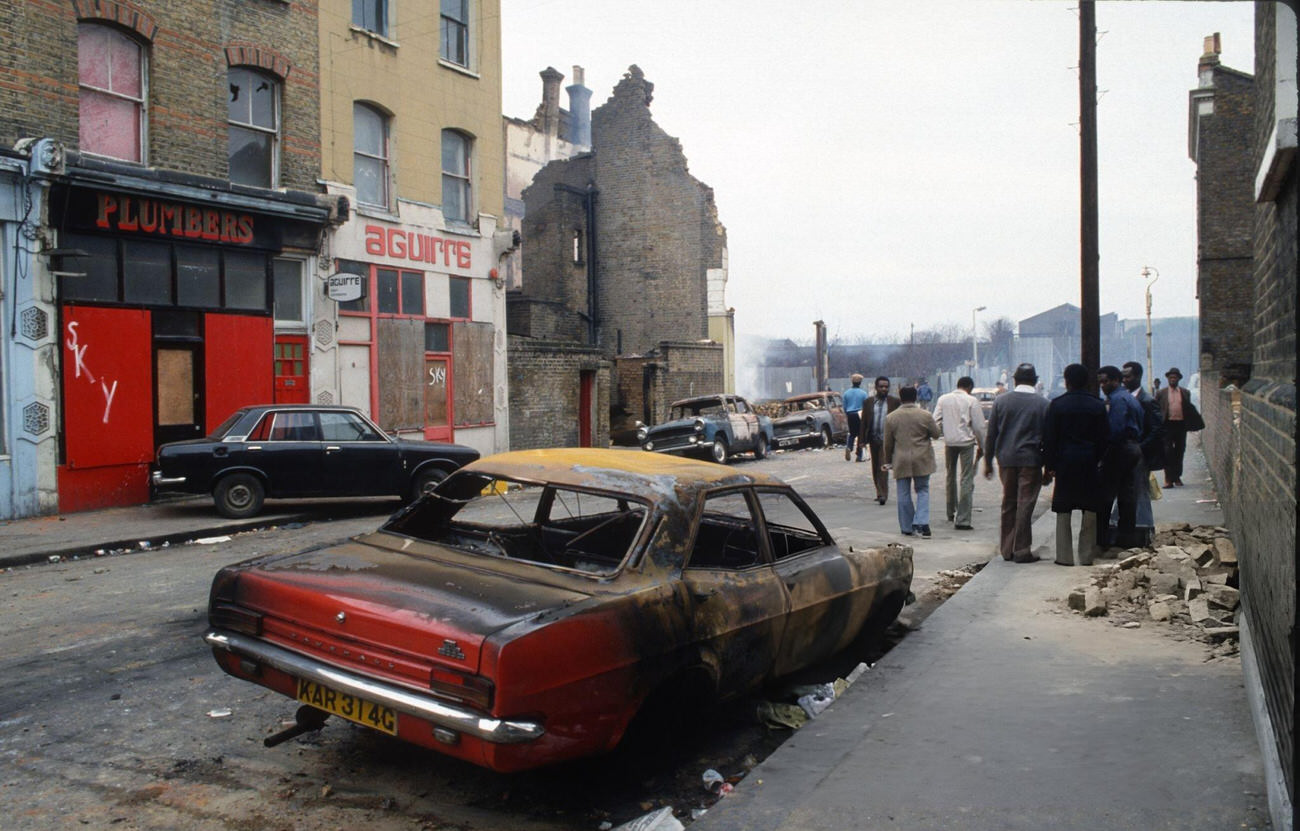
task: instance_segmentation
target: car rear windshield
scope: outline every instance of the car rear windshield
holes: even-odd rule
[[[546,567],[605,577],[617,572],[636,548],[642,536],[650,506],[621,494],[519,481],[466,470],[448,478],[431,493],[394,516],[381,530],[489,557],[523,561]]]

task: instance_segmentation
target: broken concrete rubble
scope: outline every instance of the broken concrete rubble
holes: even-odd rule
[[[1090,584],[1075,588],[1067,598],[1068,609],[1092,617],[1107,616],[1118,626],[1133,628],[1147,619],[1187,630],[1195,639],[1214,645],[1213,658],[1235,654],[1238,630],[1234,623],[1240,597],[1237,587],[1236,549],[1223,528],[1175,523],[1160,528],[1150,548],[1126,550],[1117,562],[1093,567]]]

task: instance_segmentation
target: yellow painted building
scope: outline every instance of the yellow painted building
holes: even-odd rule
[[[408,436],[470,444],[486,454],[507,448],[504,287],[498,269],[514,235],[503,229],[504,141],[502,127],[500,0],[321,0],[319,11],[322,187],[349,200],[347,216],[323,242],[320,282],[310,336],[312,400],[360,406],[388,430]]]

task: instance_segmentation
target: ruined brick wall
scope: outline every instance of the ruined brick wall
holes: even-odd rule
[[[579,407],[582,372],[594,373],[592,428],[594,432],[593,446],[603,447],[608,444],[609,426],[610,368],[596,349],[568,343],[526,341],[512,337],[506,347],[510,395],[509,437],[511,450],[579,446]]]
[[[218,178],[227,178],[228,49],[238,63],[288,70],[282,85],[281,186],[314,192],[320,169],[320,130],[317,51],[317,0],[289,3],[235,0],[153,0],[135,4],[122,0],[25,0],[0,4],[0,108],[0,143],[9,146],[22,137],[53,137],[74,150],[79,146],[77,20],[144,20],[152,38],[148,42],[148,130],[147,159],[149,166]]]
[[[1217,386],[1221,372],[1240,381],[1250,364],[1253,285],[1252,232],[1254,217],[1253,181],[1254,107],[1254,82],[1250,76],[1218,66],[1213,71],[1213,112],[1197,118],[1197,191],[1199,203],[1215,205],[1213,210],[1199,211],[1197,223],[1202,385]]]
[[[508,307],[523,306],[535,301],[552,305],[547,312],[512,313],[508,318],[509,333],[541,339],[589,343],[588,287],[586,242],[589,234],[586,204],[587,186],[593,180],[591,156],[581,156],[573,159],[555,161],[542,168],[523,192],[526,215],[523,226],[520,255],[523,273],[521,290],[508,296]],[[574,232],[581,235],[575,258]]]
[[[646,353],[663,339],[688,340],[708,338],[707,269],[722,267],[726,232],[718,222],[712,190],[691,176],[679,141],[665,133],[651,118],[649,106],[653,85],[633,66],[615,89],[610,99],[592,113],[593,153],[598,194],[596,217],[599,341],[606,355]]]

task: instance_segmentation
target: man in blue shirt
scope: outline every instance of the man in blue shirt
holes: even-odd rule
[[[844,453],[845,461],[849,460],[860,430],[862,407],[868,396],[867,392],[860,387],[863,377],[860,373],[854,373],[851,377],[851,387],[844,390],[842,397],[848,424],[848,434]],[[858,462],[863,461],[863,443],[858,440],[856,458]]]
[[[1133,473],[1142,457],[1138,440],[1141,435],[1144,415],[1141,404],[1122,386],[1122,372],[1116,366],[1104,366],[1098,372],[1099,385],[1105,397],[1108,411],[1109,442],[1100,466],[1102,489],[1099,517],[1108,517],[1114,504],[1118,499],[1118,522],[1114,544],[1123,549],[1137,545],[1136,532],[1137,495]],[[1115,557],[1103,548],[1097,557]]]
[[[920,407],[928,411],[932,409],[933,392],[926,379],[923,377],[919,379],[919,384],[917,388],[917,399]]]

